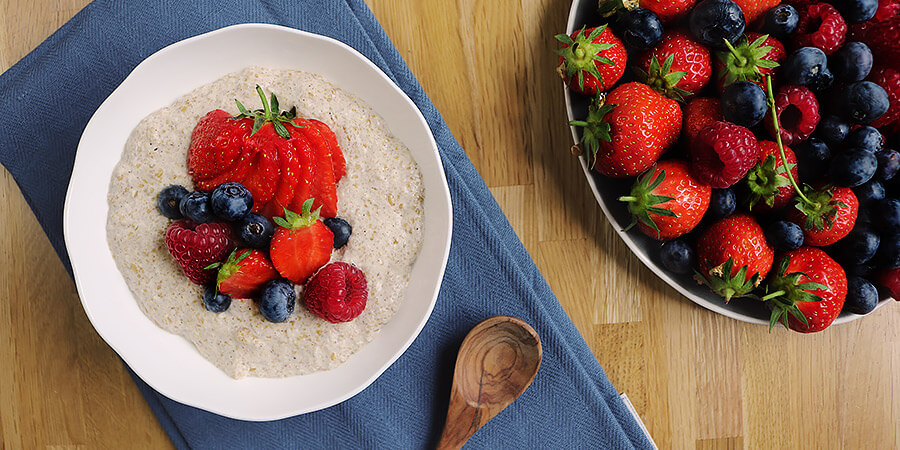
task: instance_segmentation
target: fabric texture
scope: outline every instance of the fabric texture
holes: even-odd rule
[[[161,0],[96,0],[0,77],[0,110],[17,112],[0,116],[0,162],[11,172],[67,269],[71,272],[62,235],[63,204],[78,141],[92,113],[138,63],[162,47],[182,39],[233,24],[255,22],[279,24],[333,37],[354,47],[386,72],[421,109],[438,142],[454,205],[454,226],[451,253],[437,304],[425,328],[406,353],[369,387],[346,402],[320,411],[278,421],[255,423],[233,420],[174,402],[134,379],[177,448],[347,448],[418,448],[434,446],[443,428],[456,354],[463,337],[477,322],[494,315],[514,315],[530,323],[543,339],[544,359],[536,379],[523,395],[475,434],[468,448],[646,448],[651,446],[521,244],[481,178],[363,0],[221,0],[214,2],[169,2]]]

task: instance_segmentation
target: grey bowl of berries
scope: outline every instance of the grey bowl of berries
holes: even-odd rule
[[[692,0],[662,1],[574,0],[565,33],[558,35],[558,72],[563,80],[571,129],[588,183],[606,217],[638,258],[668,284],[699,305],[735,319],[772,326],[778,323],[798,332],[814,332],[859,318],[900,295],[900,70],[900,5],[879,3],[875,0],[847,2]]]

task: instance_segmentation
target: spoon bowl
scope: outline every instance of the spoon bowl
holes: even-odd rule
[[[438,448],[443,449],[459,448],[482,426],[521,395],[531,383],[539,369],[542,357],[542,348],[540,338],[532,327],[518,318],[507,316],[495,316],[482,321],[471,330],[463,341],[456,362],[447,419]]]

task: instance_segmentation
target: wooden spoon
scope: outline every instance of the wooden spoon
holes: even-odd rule
[[[482,321],[471,330],[462,343],[456,362],[446,423],[437,449],[459,449],[481,427],[523,393],[535,377],[542,359],[542,348],[540,338],[532,327],[518,318],[507,316],[495,316]]]

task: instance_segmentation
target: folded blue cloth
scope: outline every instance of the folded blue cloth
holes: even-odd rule
[[[79,136],[96,108],[140,61],[170,43],[228,25],[253,21],[279,24],[333,37],[359,50],[389,75],[421,109],[438,141],[454,204],[454,226],[451,253],[437,305],[427,325],[406,353],[367,389],[344,403],[317,412],[273,422],[253,423],[229,419],[174,402],[134,378],[167,433],[178,448],[372,447],[377,448],[418,448],[434,445],[443,427],[457,349],[466,333],[478,322],[492,315],[514,315],[532,324],[543,340],[544,360],[535,381],[522,396],[475,434],[468,444],[473,448],[645,448],[651,446],[529,257],[473,166],[363,0],[221,0],[213,2],[170,2],[162,0],[96,0],[0,78],[0,130],[0,161],[12,174],[65,265],[70,270],[62,235],[63,203]]]

